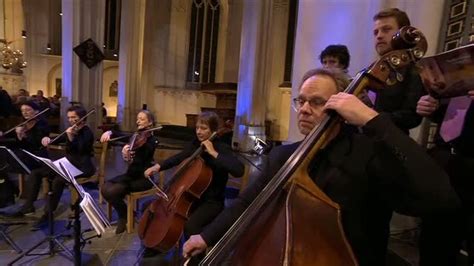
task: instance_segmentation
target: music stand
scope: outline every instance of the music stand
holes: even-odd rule
[[[92,199],[92,198],[76,181],[74,177],[63,163],[59,162],[59,167],[54,164],[51,160],[34,155],[27,151],[23,150],[23,151],[31,156],[35,159],[41,162],[57,174],[63,178],[76,189],[79,195],[79,199],[73,204],[75,214],[74,227],[74,254],[70,251],[61,243],[57,240],[57,236],[54,236],[53,225],[53,211],[49,209],[48,217],[49,223],[49,235],[44,239],[7,264],[11,265],[25,256],[34,255],[54,255],[54,244],[56,244],[74,260],[75,265],[81,265],[81,247],[88,239],[81,241],[80,216],[80,206],[84,211],[88,219],[94,227],[99,236],[110,225],[104,215]],[[42,254],[28,254],[48,240],[50,243],[50,252]],[[50,190],[48,193],[48,199],[50,202],[52,193]],[[51,182],[49,177],[47,181]]]
[[[77,192],[79,196],[77,200],[72,205],[74,212],[74,263],[76,266],[80,266],[82,263],[81,247],[83,247],[88,240],[95,237],[100,237],[106,228],[110,227],[110,224],[105,215],[89,194],[79,185],[73,176],[65,165],[61,161],[59,165],[61,169],[65,174],[71,182],[70,183],[74,188]],[[81,241],[81,232],[80,211],[81,207],[83,209],[85,214],[87,218],[90,222],[97,234],[96,236],[90,237]]]
[[[0,158],[4,158],[6,163],[2,166],[0,170],[4,170],[9,169],[14,170],[22,174],[30,174],[31,170],[21,161],[13,151],[4,146],[0,146]],[[22,249],[13,241],[6,231],[10,224],[0,223],[0,235],[17,253],[21,253]],[[17,224],[25,224],[23,223],[14,223]]]
[[[39,256],[48,255],[52,256],[56,253],[55,246],[56,245],[62,249],[69,257],[73,258],[73,253],[69,250],[57,239],[60,235],[54,235],[54,219],[53,210],[49,207],[48,214],[48,235],[42,240],[37,243],[27,250],[23,252],[17,257],[13,260],[8,263],[8,265],[12,265],[17,261],[27,256]],[[52,162],[51,160],[37,156],[25,150],[22,150],[36,160],[41,162],[57,174],[58,174],[64,178],[63,174],[59,172]],[[45,253],[30,253],[40,246],[46,242],[49,242],[49,251]],[[52,180],[49,178],[47,178],[49,186],[48,185],[49,190],[47,194],[47,198],[49,206],[51,206],[52,194],[54,193],[51,191],[52,187]]]

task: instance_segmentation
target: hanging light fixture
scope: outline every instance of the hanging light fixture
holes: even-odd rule
[[[11,42],[4,39],[0,39],[0,62],[1,66],[5,69],[10,70],[17,72],[22,72],[21,69],[26,67],[27,66],[27,62],[23,60],[23,52],[19,50],[13,50],[10,46]]]

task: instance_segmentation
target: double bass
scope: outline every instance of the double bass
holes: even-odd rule
[[[266,186],[200,263],[200,265],[222,265],[224,261],[230,265],[358,265],[357,261],[343,231],[341,219],[341,208],[313,182],[307,171],[314,156],[336,135],[342,120],[335,112],[329,111],[319,126],[310,132],[295,151]],[[392,44],[394,50],[384,55],[368,68],[359,72],[344,92],[358,95],[367,88],[382,89],[386,83],[390,84],[403,80],[403,76],[396,70],[420,59],[425,55],[427,47],[426,39],[420,31],[412,27],[404,27],[393,37]]]
[[[140,220],[138,228],[138,234],[145,247],[156,249],[160,251],[165,252],[173,248],[182,236],[185,223],[188,219],[193,202],[199,199],[209,186],[212,180],[212,169],[206,165],[204,161],[200,156],[204,149],[202,144],[194,153],[180,164],[164,192],[157,188],[157,190],[160,197],[151,203],[146,210]],[[208,140],[212,141],[217,135],[215,131]]]

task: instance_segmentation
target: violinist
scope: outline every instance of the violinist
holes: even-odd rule
[[[80,106],[72,106],[67,109],[67,118],[70,126],[65,130],[66,134],[61,137],[58,142],[66,142],[66,159],[83,173],[75,178],[92,176],[95,172],[95,168],[92,161],[94,137],[92,130],[86,124],[86,120],[76,123],[87,114],[86,110]],[[27,181],[27,198],[25,204],[16,212],[11,215],[22,216],[35,212],[34,203],[37,198],[43,178],[47,177],[52,180],[52,185],[51,189],[53,193],[49,203],[46,206],[43,214],[32,227],[32,230],[37,230],[48,224],[48,210],[55,211],[58,205],[66,183],[64,179],[45,166],[37,169],[33,170]],[[51,142],[50,137],[43,137],[41,141],[42,145],[46,148]]]
[[[356,96],[342,92],[348,84],[345,74],[336,69],[313,69],[304,74],[297,96],[293,101],[297,116],[298,130],[305,136],[324,119],[327,110],[334,110],[347,122],[339,124],[339,128],[322,149],[312,160],[307,170],[310,178],[334,201],[341,206],[342,225],[346,237],[360,265],[385,265],[390,218],[392,211],[400,201],[404,201],[406,194],[402,188],[404,184],[420,175],[425,175],[437,179],[446,177],[443,172],[415,142],[394,125],[388,115],[378,113],[364,104]],[[252,202],[296,149],[301,142],[279,146],[271,150],[264,169],[251,185],[226,209],[198,234],[192,235],[182,248],[184,257],[194,256],[204,251],[207,247],[216,243],[240,215]],[[442,193],[437,194],[424,184],[416,192],[425,191],[416,197],[438,197],[432,199],[435,206],[441,206],[441,202],[449,200]],[[300,226],[312,226],[312,221],[301,221]]]
[[[42,149],[41,141],[43,137],[48,136],[50,132],[49,126],[46,120],[43,116],[39,116],[33,119],[32,118],[40,112],[40,106],[33,101],[27,101],[20,106],[21,113],[25,121],[31,119],[29,122],[24,125],[15,127],[15,130],[8,134],[4,135],[4,133],[0,131],[0,135],[3,138],[13,138],[14,140],[9,146],[15,149],[24,149],[36,155],[43,157],[47,157],[48,155],[46,150]],[[29,168],[35,168],[40,166],[40,164],[29,156],[19,151],[18,156]]]
[[[145,171],[145,176],[149,176],[160,171],[169,169],[180,164],[184,160],[190,156],[197,149],[202,145],[205,147],[205,152],[201,155],[206,165],[210,167],[213,175],[211,183],[198,201],[194,203],[191,209],[189,218],[184,227],[184,231],[186,238],[191,235],[200,233],[202,229],[214,219],[224,208],[224,197],[225,189],[229,174],[235,177],[241,177],[244,173],[244,166],[233,154],[230,146],[222,142],[218,138],[213,141],[208,140],[212,134],[218,130],[218,116],[212,112],[203,112],[198,116],[196,126],[196,138],[181,152],[167,159],[161,164],[156,164]],[[150,256],[154,254],[151,250],[147,249],[145,255]]]
[[[143,172],[149,167],[153,165],[154,155],[155,150],[158,144],[157,138],[153,135],[152,131],[145,131],[151,128],[155,123],[155,119],[152,113],[147,110],[141,110],[137,115],[137,132],[131,136],[130,143],[124,146],[122,150],[123,159],[130,163],[126,172],[107,181],[102,188],[102,196],[113,206],[117,213],[118,219],[116,230],[116,234],[120,234],[126,230],[127,207],[123,199],[128,193],[148,190],[152,187],[152,183],[143,176]],[[110,130],[102,134],[101,138],[101,142],[108,141],[113,134]]]
[[[40,108],[34,101],[28,101],[21,104],[20,109],[23,117],[27,123],[21,126],[18,126],[11,130],[11,133],[5,134],[0,131],[0,145],[7,146],[12,149],[19,159],[31,170],[41,167],[41,164],[20,150],[18,149],[23,149],[42,157],[48,157],[48,154],[46,150],[42,149],[41,140],[44,137],[49,135],[50,129],[46,119],[40,115]],[[9,167],[0,165],[0,179],[6,178],[8,172],[17,171]],[[2,161],[6,162],[7,158],[0,158]]]

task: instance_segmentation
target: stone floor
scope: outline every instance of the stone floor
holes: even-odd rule
[[[131,234],[124,233],[119,235],[115,235],[113,226],[99,238],[90,239],[83,249],[83,265],[177,265],[180,257],[173,252],[149,259],[140,259],[141,244],[139,239],[135,233]],[[416,230],[410,230],[417,227],[415,223],[413,228],[403,228],[394,234],[390,241],[390,251],[388,257],[388,265],[392,266],[399,265],[417,265],[418,259],[416,244]],[[6,232],[21,249],[26,250],[46,237],[48,233],[46,229],[34,232],[30,232],[30,226],[36,217],[29,217],[19,220],[2,218],[0,222],[6,225]],[[70,195],[67,189],[62,197],[61,203],[55,214],[56,218],[54,225],[55,233],[67,235],[59,238],[59,241],[72,251],[74,242],[71,236],[73,230],[65,229],[68,221]],[[72,260],[66,256],[64,252],[58,252],[55,256],[27,256],[19,261],[14,265],[73,265]],[[108,152],[107,161],[106,176],[110,178],[124,171],[127,165],[121,160],[120,147],[114,147]],[[0,265],[6,265],[19,255],[5,241],[0,238]],[[37,217],[41,215],[45,200],[41,199],[34,204],[37,208],[35,215]],[[43,253],[48,251],[48,245],[44,244],[34,251],[37,253]],[[98,189],[86,189],[94,198],[98,200]],[[82,220],[82,229],[89,229],[90,225],[83,215]],[[258,160],[252,158],[243,161],[247,164],[259,164]],[[18,207],[19,203],[0,211],[10,211]],[[251,165],[250,178],[258,171]],[[85,237],[94,236],[94,232],[84,233]],[[105,211],[105,205],[101,206]],[[14,224],[20,222],[24,224]]]

